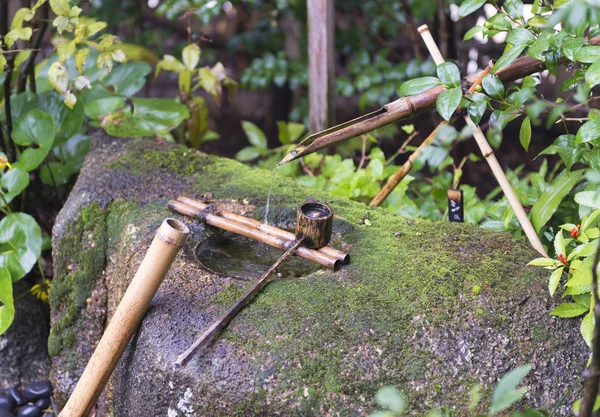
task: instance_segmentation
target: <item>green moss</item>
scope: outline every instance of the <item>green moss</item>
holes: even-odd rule
[[[101,273],[105,264],[105,255],[107,232],[105,221],[105,213],[95,202],[82,210],[79,219],[68,226],[67,231],[58,243],[58,247],[70,253],[64,253],[55,269],[59,273],[54,278],[50,293],[50,304],[53,311],[61,312],[60,317],[53,326],[49,338],[48,347],[50,356],[58,355],[63,346],[71,348],[74,344],[74,336],[73,329],[80,316],[81,309],[84,308],[94,286],[95,280]]]

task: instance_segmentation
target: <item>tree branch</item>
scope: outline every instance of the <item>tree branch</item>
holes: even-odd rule
[[[598,293],[598,282],[597,267],[600,260],[600,239],[598,239],[598,247],[594,259],[592,267],[592,289],[594,301],[594,317],[595,321],[593,333],[592,346],[592,358],[590,366],[584,373],[585,378],[584,387],[584,396],[581,403],[579,411],[579,417],[592,417],[593,409],[598,392],[598,388],[600,383],[600,299]]]

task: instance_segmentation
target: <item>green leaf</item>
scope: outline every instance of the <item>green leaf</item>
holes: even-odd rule
[[[509,15],[514,18],[519,18],[523,16],[523,2],[520,0],[506,0],[503,5],[504,9],[508,14]]]
[[[576,38],[569,37],[562,41],[561,50],[565,57],[573,62],[575,59],[575,55],[584,45],[584,39],[581,37],[574,37]]]
[[[457,108],[460,104],[462,97],[462,91],[461,87],[455,87],[450,89],[444,90],[438,97],[436,101],[436,108],[442,117],[448,122]]]
[[[4,196],[4,201],[9,203],[29,185],[29,174],[25,171],[16,166],[11,170],[9,170],[3,173],[0,179],[0,191]]]
[[[132,98],[130,100],[133,106],[133,112],[129,111],[119,111],[105,117],[101,125],[109,135],[120,137],[135,137],[152,136],[158,133],[166,133],[175,128],[184,120],[189,117],[189,112],[186,106],[169,99],[145,98]]]
[[[69,1],[67,0],[50,0],[50,6],[55,14],[59,16],[69,16],[70,12]]]
[[[569,261],[575,258],[580,257],[586,257],[590,255],[595,254],[598,243],[597,241],[591,241],[585,244],[579,245],[569,253],[568,259]]]
[[[550,312],[551,315],[557,316],[561,318],[571,318],[579,316],[587,312],[588,308],[580,304],[574,303],[563,303]]]
[[[497,99],[503,99],[505,91],[503,84],[497,76],[491,74],[487,74],[483,79],[481,84],[485,92],[490,96]]]
[[[200,57],[201,52],[199,46],[196,44],[190,44],[185,47],[182,52],[182,56],[183,64],[190,70],[194,70],[199,63]]]
[[[33,218],[29,215],[24,213],[11,213],[4,218],[0,223],[0,267],[6,267],[10,273],[13,282],[21,279],[28,273],[35,264],[41,253],[41,247],[42,241],[40,228]]]
[[[576,136],[574,144],[577,144],[590,142],[600,138],[600,119],[595,119],[587,122],[582,125],[579,129]]]
[[[549,282],[549,291],[551,296],[553,296],[557,288],[561,278],[564,267],[560,267],[558,268],[552,272]]]
[[[556,211],[561,201],[571,190],[577,182],[583,173],[583,169],[574,172],[562,171],[551,184],[547,187],[534,205],[531,210],[531,219],[535,230],[539,232],[541,228],[552,216]]]
[[[85,115],[91,119],[97,120],[101,119],[101,117],[111,113],[123,107],[126,101],[124,97],[113,96],[102,98],[85,103]]]
[[[481,388],[482,388],[481,384],[477,383],[471,388],[469,392],[470,402],[469,407],[469,411],[474,411],[477,406],[479,403],[482,397]]]
[[[566,247],[562,230],[559,230],[556,234],[554,241],[554,247],[556,255],[561,254],[566,255]]]
[[[267,139],[261,129],[257,127],[254,123],[247,121],[242,121],[242,127],[250,143],[254,146],[261,149],[267,149]]]
[[[600,46],[585,46],[577,51],[574,56],[576,61],[583,63],[594,63],[600,59]]]
[[[594,323],[594,317],[592,312],[588,312],[581,322],[580,330],[584,340],[590,349],[592,346],[593,335]],[[597,396],[596,402],[594,406],[594,411],[597,410],[597,407],[600,407],[600,402]]]
[[[527,151],[530,143],[531,135],[531,126],[530,117],[528,116],[526,117],[525,117],[521,125],[519,137],[520,137],[520,142],[524,149]]]
[[[465,0],[467,1],[463,1],[459,8],[459,17],[462,18],[474,12],[483,6],[486,2],[486,0]]]
[[[15,166],[27,171],[31,171],[39,166],[51,149],[54,138],[54,123],[50,115],[39,109],[34,109],[25,114],[18,122],[13,132],[13,139],[16,144],[27,147],[31,145],[36,145],[36,148],[27,148],[21,154],[18,161]]]
[[[15,312],[14,306],[12,282],[10,273],[6,267],[2,267],[0,270],[0,301],[2,305],[0,307],[0,335],[2,335],[9,327],[13,321]]]
[[[83,104],[78,100],[72,110],[64,105],[62,96],[58,93],[54,91],[47,91],[28,98],[25,102],[22,107],[13,113],[13,118],[18,119],[24,114],[31,110],[36,109],[42,110],[51,116],[54,122],[55,134],[52,147],[58,146],[64,143],[72,137],[82,125],[84,118],[84,111]]]
[[[590,207],[594,209],[600,209],[600,192],[594,191],[583,191],[575,194],[575,200],[578,204]]]
[[[529,267],[529,265],[533,266],[550,267],[555,267],[560,266],[563,264],[562,263],[554,259],[550,258],[536,258],[527,264]]]
[[[402,414],[404,410],[405,406],[405,400],[403,395],[395,388],[390,386],[386,386],[379,389],[376,394],[375,397],[377,404],[388,409],[397,414]]]
[[[468,30],[465,34],[463,38],[464,41],[470,40],[471,39],[478,33],[483,31],[484,27],[480,25],[477,25]]]
[[[502,377],[498,383],[493,393],[490,411],[490,416],[497,414],[506,409],[516,402],[520,400],[528,390],[526,387],[517,388],[521,383],[522,381],[532,369],[532,365],[524,365],[509,372]]]
[[[132,96],[142,89],[145,84],[147,75],[151,72],[152,68],[147,62],[136,61],[138,62],[130,62],[122,64],[114,68],[101,82],[103,85],[112,87],[112,90],[117,94],[128,97]]]
[[[440,80],[435,77],[428,76],[426,77],[418,78],[404,82],[399,88],[398,93],[402,96],[408,96],[420,93],[440,85]]]
[[[257,148],[253,146],[247,146],[241,150],[235,155],[235,159],[242,162],[247,162],[255,159],[261,156],[261,148]]]
[[[510,49],[506,50],[500,58],[493,64],[492,72],[495,73],[509,65],[516,60],[527,46],[528,45],[513,45]]]
[[[449,87],[459,87],[461,78],[460,73],[458,67],[453,63],[449,62],[445,62],[437,66],[437,74],[440,81],[444,84]]]
[[[599,84],[600,84],[600,61],[598,61],[590,66],[585,72],[585,80],[588,87],[591,88]]]
[[[533,43],[536,39],[532,32],[524,28],[516,28],[511,31],[507,36],[506,41],[507,42],[513,45],[529,45]]]
[[[289,133],[289,141],[292,143],[298,140],[302,135],[306,129],[306,127],[303,123],[288,122],[287,125],[287,129]]]

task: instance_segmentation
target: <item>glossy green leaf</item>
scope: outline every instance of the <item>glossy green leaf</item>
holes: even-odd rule
[[[463,38],[464,41],[470,40],[471,39],[477,34],[483,31],[484,27],[480,25],[477,25],[468,30],[465,34]]]
[[[531,137],[531,126],[530,117],[528,116],[526,117],[525,117],[521,125],[519,136],[521,145],[522,145],[526,152],[527,151],[528,151],[529,146]]]
[[[2,267],[0,270],[0,303],[2,304],[0,307],[0,335],[2,335],[9,327],[13,321],[15,312],[14,306],[12,282],[10,273],[6,267]]]
[[[501,57],[495,62],[493,67],[492,72],[495,73],[513,63],[521,54],[526,47],[526,45],[516,45],[505,51]]]
[[[549,291],[551,296],[553,296],[557,288],[561,278],[564,267],[560,267],[558,268],[552,272],[549,282]]]
[[[448,122],[457,108],[460,104],[462,97],[462,91],[461,87],[455,87],[450,89],[444,90],[438,97],[436,101],[436,108],[442,117]]]
[[[588,308],[580,304],[574,303],[563,303],[550,312],[551,315],[557,316],[561,318],[571,318],[579,316],[587,312]]]
[[[598,246],[598,241],[591,241],[587,243],[579,245],[569,253],[568,258],[569,261],[576,258],[581,257],[586,257],[595,253]]]
[[[493,393],[490,411],[490,416],[500,413],[522,398],[528,390],[526,387],[517,388],[532,369],[532,365],[525,365],[512,370],[503,376],[498,383]]]
[[[590,349],[592,346],[593,335],[594,323],[594,317],[592,313],[588,312],[582,321],[580,328],[581,333],[585,342]],[[597,397],[594,407],[593,406],[595,412],[600,407],[600,398]]]
[[[600,139],[600,119],[596,119],[585,122],[579,129],[575,138],[575,144],[590,142],[595,140]]]
[[[454,63],[448,62],[444,62],[437,67],[437,74],[440,81],[448,87],[459,87],[461,78],[460,73],[458,67]]]
[[[0,205],[4,206],[4,201],[9,203],[29,185],[29,174],[17,166],[10,170],[5,171],[0,179],[0,191],[3,195],[4,199],[0,204]]]
[[[429,76],[415,79],[407,81],[400,86],[398,93],[402,96],[408,96],[420,93],[440,85],[440,81],[438,78]]]
[[[18,122],[13,132],[13,139],[16,144],[27,147],[21,154],[18,161],[15,166],[27,171],[31,171],[40,165],[52,147],[54,136],[54,123],[51,116],[39,109],[34,109],[25,114]],[[28,147],[35,144],[36,148]]]
[[[483,79],[481,84],[485,92],[490,96],[497,99],[502,99],[504,96],[504,92],[505,92],[503,84],[497,76],[491,74],[487,74]]]
[[[199,62],[201,52],[199,46],[196,44],[190,44],[183,48],[182,55],[183,64],[187,67],[187,69],[191,70],[195,69]]]
[[[261,148],[259,148],[252,146],[247,146],[241,150],[235,155],[235,159],[236,159],[242,162],[248,162],[253,160],[261,156]]]
[[[261,149],[267,149],[267,139],[261,129],[253,123],[248,121],[242,121],[242,127],[250,143],[254,146]]]
[[[103,116],[111,113],[121,108],[125,105],[126,99],[122,97],[113,96],[102,98],[85,103],[85,115],[91,119],[98,120]]]
[[[510,16],[514,18],[519,18],[523,16],[523,2],[520,0],[506,0],[504,3],[503,7]]]
[[[507,36],[506,41],[507,42],[513,45],[529,45],[533,43],[536,39],[532,32],[524,28],[516,28],[511,31]]]
[[[600,59],[600,46],[594,46],[586,46],[578,50],[574,55],[576,61],[583,63],[594,63]]]
[[[554,259],[550,258],[536,258],[528,263],[527,265],[533,266],[550,267],[555,267],[560,266],[563,264],[562,263]]]
[[[598,61],[590,66],[585,72],[585,80],[588,87],[591,88],[599,84],[600,84],[600,61]]]
[[[29,215],[24,213],[11,213],[4,218],[0,223],[0,267],[7,267],[14,282],[21,279],[31,270],[41,253],[41,247],[42,241],[40,228],[33,218]]]
[[[569,37],[562,41],[561,50],[566,58],[572,61],[576,60],[575,56],[578,51],[584,46],[584,41],[582,37]]]
[[[483,6],[486,2],[486,0],[466,0],[461,3],[459,10],[459,17],[464,17],[474,12]]]
[[[557,177],[544,191],[531,210],[531,217],[532,223],[536,231],[539,231],[544,224],[549,220],[556,211],[561,201],[571,190],[577,182],[583,173],[583,169],[570,173],[567,171],[562,171]]]
[[[583,191],[575,194],[575,200],[578,204],[590,207],[594,209],[600,209],[600,192],[592,191]]]
[[[112,89],[116,94],[128,97],[132,96],[141,90],[145,84],[147,75],[151,72],[152,68],[147,62],[137,61],[122,64],[114,68],[101,82],[103,85],[112,87]]]
[[[555,234],[554,245],[555,253],[557,254],[561,254],[566,255],[566,251],[565,242],[562,230],[560,230]]]

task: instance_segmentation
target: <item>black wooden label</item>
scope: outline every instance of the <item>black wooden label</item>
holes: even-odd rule
[[[447,192],[448,198],[448,202],[449,222],[464,222],[463,194],[462,190],[450,189]]]

